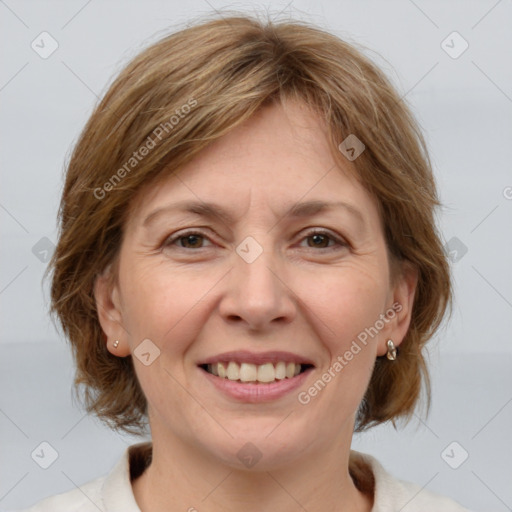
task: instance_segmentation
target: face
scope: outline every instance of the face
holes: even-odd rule
[[[186,166],[137,198],[128,220],[118,262],[116,284],[111,286],[105,276],[98,279],[95,290],[102,325],[112,354],[133,357],[138,378],[149,403],[150,421],[154,443],[161,439],[192,447],[204,455],[240,468],[239,450],[249,441],[264,455],[258,467],[272,468],[350,445],[356,411],[368,385],[376,356],[385,354],[388,339],[399,345],[409,325],[415,279],[405,275],[391,284],[388,256],[377,205],[365,189],[348,172],[348,160],[343,168],[334,162],[321,121],[300,104],[287,103],[266,108],[200,154]],[[113,339],[121,340],[118,349],[111,349]]]

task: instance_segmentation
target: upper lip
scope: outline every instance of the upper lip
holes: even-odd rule
[[[267,363],[277,363],[281,361],[288,363],[292,362],[298,364],[308,364],[314,366],[314,364],[309,358],[289,352],[281,351],[270,351],[258,353],[241,350],[227,352],[213,356],[201,361],[198,365],[214,364],[221,362],[228,362],[233,361],[239,364],[244,363],[249,363],[257,365],[261,365]]]

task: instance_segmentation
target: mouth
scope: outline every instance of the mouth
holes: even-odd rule
[[[253,385],[266,385],[270,388],[272,384],[288,381],[296,381],[303,375],[316,367],[310,359],[289,352],[277,351],[261,353],[255,353],[247,351],[233,351],[214,356],[200,362],[197,366],[217,382],[233,383]]]
[[[271,362],[267,362],[259,365],[253,363],[232,361],[225,361],[216,363],[204,364],[199,365],[200,368],[211,375],[230,381],[252,384],[269,384],[284,380],[293,378],[308,371],[315,366],[311,364],[280,361],[275,363]]]

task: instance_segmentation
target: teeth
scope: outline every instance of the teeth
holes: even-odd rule
[[[242,363],[240,366],[240,371],[239,373],[241,382],[252,382],[257,380],[258,374],[258,368],[253,364]]]
[[[260,365],[257,370],[257,380],[260,382],[266,383],[275,381],[276,377],[276,374],[274,366],[272,363],[265,363],[267,364]],[[299,368],[300,371],[300,365]]]
[[[278,362],[275,367],[275,378],[281,380],[285,378],[286,376],[286,363],[282,362]]]
[[[233,362],[229,362],[227,369],[226,375],[229,380],[239,380],[240,376],[240,367],[237,363]]]
[[[291,362],[288,363],[280,361],[275,364],[271,363],[266,363],[261,365],[257,365],[250,363],[243,363],[239,364],[231,360],[229,363],[217,363],[207,365],[207,371],[214,375],[234,381],[249,382],[269,383],[288,378],[292,378],[300,373],[302,365]]]
[[[214,375],[219,376],[217,365],[210,365],[212,364],[208,365],[208,371]]]

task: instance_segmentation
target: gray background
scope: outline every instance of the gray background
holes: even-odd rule
[[[184,5],[175,1],[0,1],[0,103],[1,107],[0,274],[1,333],[0,384],[0,509],[24,507],[45,496],[64,491],[109,471],[129,443],[139,441],[110,432],[71,401],[73,368],[67,346],[50,321],[47,312],[48,285],[41,282],[52,242],[56,240],[55,219],[66,159],[91,110],[113,76],[141,48],[198,15],[229,8],[249,12],[262,11],[309,20],[342,37],[369,47],[368,55],[384,68],[411,106],[426,134],[444,206],[439,213],[440,227],[451,254],[456,296],[453,318],[430,346],[434,407],[426,421],[419,413],[408,427],[397,432],[387,425],[355,437],[353,448],[373,454],[397,477],[415,482],[432,491],[449,495],[475,511],[512,511],[512,274],[510,270],[512,201],[512,1],[337,1],[331,0],[260,3],[190,0]],[[43,440],[51,444],[59,458],[47,469],[42,469],[30,456]],[[50,50],[50,39],[40,42],[44,30],[59,44],[55,53],[43,59],[31,46],[34,40],[40,52]],[[456,30],[470,46],[459,56],[465,42],[451,33]]]

